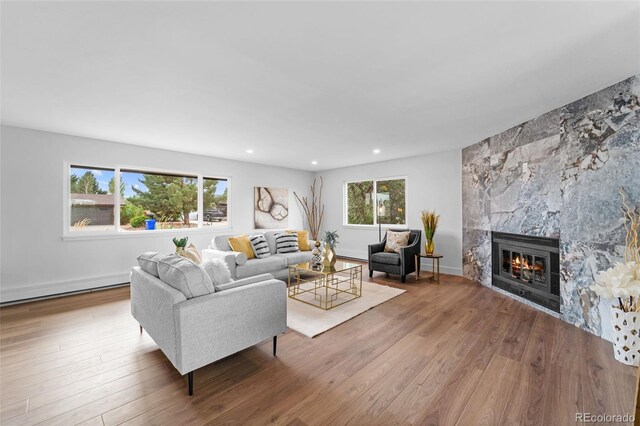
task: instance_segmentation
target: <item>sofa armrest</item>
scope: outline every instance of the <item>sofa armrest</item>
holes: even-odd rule
[[[238,280],[232,281],[228,283],[216,286],[216,291],[223,291],[242,286],[255,283],[272,279],[274,279],[273,275],[268,273],[258,275]]]
[[[196,369],[286,331],[287,309],[286,285],[283,281],[272,279],[186,300],[174,306],[177,329],[177,363],[176,367],[181,374],[185,374]]]
[[[372,244],[368,246],[368,264],[369,270],[372,270],[372,263],[371,258],[372,254],[384,251],[384,250],[386,243],[386,239],[384,239],[384,240],[378,243]]]
[[[187,300],[185,295],[156,277],[143,271],[140,267],[133,267],[131,274],[130,288],[131,298],[131,314],[153,339],[173,364],[176,365],[175,320],[174,313],[174,306]]]
[[[213,249],[203,249],[202,252],[202,257],[203,261],[215,259],[219,259],[224,261],[227,265],[231,274],[231,278],[235,279],[236,275],[236,265],[242,265],[247,262],[246,255],[240,252],[224,251]],[[242,260],[244,255],[244,261]]]

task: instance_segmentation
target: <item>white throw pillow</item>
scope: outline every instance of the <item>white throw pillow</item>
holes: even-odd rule
[[[182,292],[187,299],[204,295],[214,293],[215,289],[209,276],[205,270],[200,266],[187,259],[177,255],[170,255],[165,258],[158,261],[158,268],[159,278],[164,282]]]
[[[220,259],[210,259],[205,261],[201,265],[202,267],[210,278],[212,282],[214,287],[226,284],[232,281],[230,272],[226,262]]]

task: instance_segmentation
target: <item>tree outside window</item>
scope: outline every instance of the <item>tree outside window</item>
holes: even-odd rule
[[[372,180],[356,182],[350,182],[346,184],[347,194],[347,224],[355,225],[406,224],[406,179]]]

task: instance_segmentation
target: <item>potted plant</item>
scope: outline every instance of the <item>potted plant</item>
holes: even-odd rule
[[[173,241],[173,242],[176,247],[176,253],[178,253],[186,248],[188,240],[188,237],[179,238],[175,237],[174,236]]]
[[[324,241],[324,246],[322,260],[323,258],[322,264],[326,267],[333,267],[335,264],[337,259],[336,258],[335,248],[337,245],[339,236],[337,231],[326,231]]]
[[[431,211],[423,210],[421,214],[421,218],[423,225],[425,233],[426,240],[425,247],[425,251],[427,255],[432,255],[434,251],[434,236],[437,229],[438,224],[440,216],[435,214],[435,211]]]
[[[596,277],[596,284],[590,287],[595,293],[601,297],[618,301],[612,307],[613,345],[615,358],[622,363],[634,366],[640,366],[640,244],[639,236],[640,224],[640,212],[636,206],[632,210],[626,203],[624,192],[621,188],[622,201],[625,218],[625,228],[627,232],[624,262],[619,262],[613,267],[598,273]]]

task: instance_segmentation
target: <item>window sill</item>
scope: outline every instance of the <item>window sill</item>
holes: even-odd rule
[[[62,241],[77,241],[96,240],[113,239],[139,237],[169,236],[173,235],[196,234],[209,234],[213,232],[223,231],[227,231],[231,229],[230,225],[212,226],[196,228],[180,229],[158,229],[150,231],[143,230],[137,231],[116,231],[90,232],[78,231],[73,233],[69,232],[62,235]]]
[[[379,225],[361,225],[347,224],[343,224],[342,227],[348,229],[375,230],[373,229],[378,230],[379,229]],[[381,225],[382,230],[383,229],[397,228],[402,229],[408,229],[410,228],[406,225],[390,225],[385,224]]]

